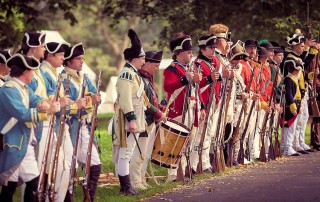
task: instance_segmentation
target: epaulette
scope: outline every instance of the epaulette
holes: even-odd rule
[[[134,77],[132,76],[130,72],[124,72],[118,77],[121,79],[132,81],[134,81]]]
[[[6,82],[5,87],[9,88],[13,88],[14,86],[15,85],[11,83],[7,83]]]

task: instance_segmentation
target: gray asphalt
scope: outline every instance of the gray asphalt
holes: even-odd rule
[[[222,176],[217,176],[207,180],[187,185],[147,200],[148,201],[199,201],[203,202],[208,201],[273,201],[320,201],[320,152],[316,152],[296,157],[288,157],[265,163],[258,163],[248,166],[243,166]]]

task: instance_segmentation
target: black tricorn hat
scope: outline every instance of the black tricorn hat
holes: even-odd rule
[[[55,53],[64,52],[68,51],[68,50],[70,46],[70,44],[68,43],[64,43],[52,42],[48,42],[50,43],[46,43],[45,46],[47,52],[52,54]]]
[[[43,43],[45,42],[45,33],[35,32],[26,32],[23,38],[22,43],[23,44],[29,47],[38,47]]]
[[[303,64],[304,64],[300,58],[298,59],[291,58],[287,60],[285,60],[284,64],[286,67],[287,68],[292,67],[296,69],[297,70],[302,70],[303,68]]]
[[[144,54],[146,54],[145,59],[146,62],[156,63],[160,63],[162,58],[163,51],[157,51],[159,52],[153,51],[148,51]]]
[[[269,53],[268,50],[264,47],[259,47],[258,50],[258,56],[261,57],[267,57],[271,55],[270,51]]]
[[[129,29],[128,32],[128,37],[130,38],[131,42],[131,47],[124,50],[124,52],[123,52],[125,60],[130,60],[134,58],[137,58],[142,57],[146,55],[142,47],[142,45],[138,36],[134,30],[133,29]]]
[[[7,65],[10,69],[13,66],[24,67],[22,68],[33,70],[38,69],[40,65],[39,61],[35,58],[31,56],[31,57],[26,56],[19,53],[15,53],[7,62]]]
[[[215,46],[216,41],[217,37],[215,35],[209,34],[205,34],[207,35],[203,35],[199,37],[198,44],[199,47],[211,46]]]
[[[73,46],[69,47],[65,53],[65,60],[71,60],[71,59],[80,55],[84,55],[85,51],[82,45],[82,43],[79,43]]]
[[[5,64],[6,64],[8,60],[11,56],[10,49],[6,50],[0,51],[0,63]]]
[[[280,53],[284,53],[285,51],[285,50],[284,46],[280,46],[277,42],[271,41],[269,42],[273,45],[274,49],[274,52],[275,54]]]
[[[191,50],[193,49],[192,45],[192,41],[190,36],[188,35],[184,35],[184,36],[176,38],[170,41],[170,49],[172,52],[177,51],[186,51]]]
[[[258,42],[256,40],[252,39],[249,39],[245,41],[245,47],[257,47],[258,46]]]

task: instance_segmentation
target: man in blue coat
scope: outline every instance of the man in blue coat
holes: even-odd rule
[[[18,53],[8,60],[7,65],[11,69],[10,74],[10,78],[0,90],[0,131],[2,138],[2,142],[0,142],[0,185],[3,185],[0,196],[0,201],[12,201],[12,198],[19,181],[26,182],[26,187],[24,197],[24,201],[36,201],[34,194],[37,188],[37,184],[39,176],[39,172],[35,155],[34,146],[36,142],[34,131],[37,121],[47,119],[47,113],[53,113],[57,111],[59,107],[58,103],[50,103],[39,96],[35,95],[31,89],[27,86],[31,81],[33,77],[33,72],[39,68],[40,64],[35,58],[25,56]]]

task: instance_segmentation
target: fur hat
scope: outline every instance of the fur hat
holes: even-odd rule
[[[141,43],[138,37],[138,36],[134,30],[130,29],[128,31],[128,37],[130,38],[131,42],[131,47],[124,50],[123,55],[124,53],[124,57],[126,60],[130,60],[130,59],[142,57],[146,55],[144,51]]]
[[[294,34],[292,36],[288,36],[287,39],[287,44],[291,46],[292,45],[297,45],[303,42],[305,42],[305,38],[301,32],[301,30],[300,29],[296,29]]]
[[[157,51],[159,52],[153,51],[148,51],[146,52],[145,61],[147,62],[156,63],[160,63],[162,58],[163,51]]]
[[[10,49],[6,50],[0,51],[0,63],[5,64],[7,63],[8,59],[12,56],[10,52]]]
[[[82,44],[83,43],[79,43],[73,46],[69,47],[65,53],[65,61],[67,60],[71,60],[71,59],[80,55],[84,55],[85,51]]]
[[[45,46],[47,52],[52,54],[55,53],[64,52],[68,51],[68,50],[70,46],[70,44],[68,43],[64,43],[52,42],[48,42],[50,43],[46,43]]]
[[[40,65],[39,61],[35,58],[34,57],[30,57],[23,55],[19,53],[15,53],[7,62],[7,65],[10,69],[13,66],[24,67],[22,68],[33,70],[38,69]]]
[[[45,42],[45,33],[35,32],[26,32],[24,35],[22,42],[23,45],[27,45],[26,46],[31,48],[32,47],[38,47]]]
[[[227,41],[231,41],[231,32],[229,32],[229,27],[225,26],[227,25],[221,24],[215,24],[213,25],[209,28],[210,35],[211,34],[212,34],[216,36],[218,38],[223,38],[227,40]]]

